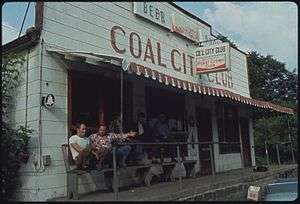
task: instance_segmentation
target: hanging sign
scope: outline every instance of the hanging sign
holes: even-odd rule
[[[199,74],[203,74],[215,72],[226,71],[230,70],[230,48],[229,43],[225,42],[227,43],[222,43],[204,47],[197,48],[196,51],[196,67],[196,73]]]
[[[52,108],[55,104],[55,98],[53,94],[49,94],[45,97],[43,97],[43,105],[47,108]]]

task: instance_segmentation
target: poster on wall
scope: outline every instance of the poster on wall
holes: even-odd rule
[[[222,43],[209,46],[201,47],[197,48],[195,53],[196,57],[195,59],[196,61],[195,72],[198,74],[204,74],[216,72],[226,71],[230,70],[230,47],[229,43],[225,42],[226,43]]]

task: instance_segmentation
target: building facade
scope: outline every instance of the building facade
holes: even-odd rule
[[[255,100],[250,97],[246,54],[240,50],[230,47],[229,54],[230,67],[227,71],[198,75],[195,70],[195,53],[201,41],[203,46],[221,43],[212,33],[211,25],[192,15],[172,3],[159,2],[45,2],[37,4],[36,36],[29,31],[26,35],[32,42],[27,46],[13,42],[6,45],[7,52],[21,52],[27,57],[22,69],[22,80],[14,99],[14,105],[10,117],[10,122],[13,126],[26,125],[35,130],[30,141],[30,160],[20,171],[22,183],[18,190],[17,200],[43,200],[66,195],[66,172],[61,149],[61,145],[67,142],[75,124],[80,121],[86,122],[91,131],[96,131],[100,122],[109,123],[120,110],[120,87],[121,67],[125,67],[123,100],[124,128],[130,130],[130,123],[136,119],[137,113],[144,112],[149,121],[154,120],[160,113],[164,113],[170,118],[181,124],[180,130],[186,130],[188,116],[195,117],[197,125],[197,141],[217,142],[213,146],[215,173],[255,165],[252,117],[253,107],[267,108],[286,113],[290,110],[268,103]],[[91,174],[79,177],[79,193],[87,192],[105,188],[102,177]],[[197,171],[204,174],[211,166],[200,156],[204,154],[200,147],[186,146],[186,158],[197,160]],[[54,106],[50,108],[41,105],[41,99],[51,93],[55,98]],[[227,146],[218,142],[238,142],[237,146]],[[45,155],[50,155],[51,161],[50,165],[44,165]],[[121,186],[131,182],[123,180]],[[191,138],[186,138],[182,141],[191,141]]]

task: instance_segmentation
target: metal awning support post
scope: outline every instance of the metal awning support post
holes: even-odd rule
[[[124,81],[123,76],[124,78],[123,73],[124,75],[123,70],[121,67],[120,72],[121,72],[120,75],[120,118],[121,122],[120,127],[120,133],[123,134],[123,79]]]
[[[210,158],[211,168],[212,176],[216,175],[215,174],[215,169],[214,161],[213,157],[214,159],[213,154],[213,145],[211,142],[209,145]]]
[[[267,145],[267,141],[265,141],[265,151],[267,163],[267,166],[271,165],[269,163],[269,157]]]
[[[178,144],[177,147],[177,162],[180,168],[181,168],[181,164],[180,149]],[[179,188],[181,191],[182,187],[182,176],[180,171],[179,178]]]
[[[115,200],[118,200],[118,194],[119,186],[118,182],[117,167],[116,151],[116,147],[114,145],[113,150],[113,186],[114,196]]]
[[[291,152],[293,165],[295,162],[294,152],[293,149],[293,145],[291,137],[291,131],[289,121],[289,117],[287,116],[288,131],[288,133],[289,139]]]
[[[277,157],[278,165],[281,165],[280,156],[279,149],[279,145],[277,142],[276,145]]]
[[[265,139],[265,152],[267,164],[268,167],[270,165],[269,160],[269,156],[267,144],[268,139],[268,135],[266,129],[264,129]],[[265,117],[262,118],[265,119]]]

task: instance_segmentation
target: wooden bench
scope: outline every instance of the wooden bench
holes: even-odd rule
[[[67,197],[71,199],[72,198],[77,200],[79,199],[78,190],[78,176],[81,175],[85,174],[90,173],[89,171],[81,170],[74,169],[75,165],[75,163],[73,160],[68,144],[63,144],[62,147],[63,158],[64,160],[67,176]],[[121,169],[123,170],[130,171],[135,171],[138,178],[136,182],[144,181],[145,183],[145,178],[148,173],[151,166],[152,165],[142,165],[138,166],[128,166],[124,168],[120,168],[117,169],[117,176],[119,176],[120,172]],[[108,169],[103,169],[99,171],[98,172],[102,174],[103,172],[106,185],[111,187],[115,190],[114,186],[113,177],[113,173],[114,169],[112,168],[106,168]]]

